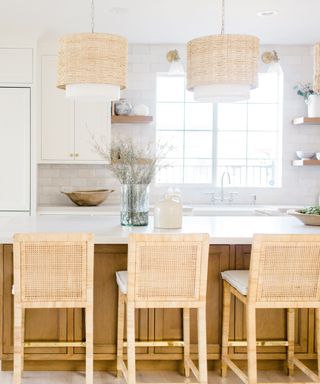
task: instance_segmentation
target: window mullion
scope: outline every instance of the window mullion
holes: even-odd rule
[[[212,109],[213,117],[212,122],[213,120],[212,133],[212,163],[211,161],[212,167],[212,184],[217,187],[217,171],[218,161],[217,157],[218,141],[218,105],[214,104]]]

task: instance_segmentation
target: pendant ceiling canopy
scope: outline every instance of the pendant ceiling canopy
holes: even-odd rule
[[[319,93],[320,93],[320,42],[318,42],[314,47],[314,82],[313,86],[314,92]]]
[[[205,102],[228,102],[244,100],[249,98],[250,94],[250,90],[256,88],[258,84],[259,39],[255,36],[232,34],[224,34],[224,0],[222,5],[222,27],[220,35],[213,35],[197,38],[188,42],[187,49],[187,86],[188,90],[193,91],[195,100]]]
[[[100,101],[110,101],[119,99],[120,95],[120,90],[126,88],[127,80],[128,46],[127,38],[115,35],[94,32],[94,4],[92,0],[92,11],[91,15],[92,21],[92,32],[74,34],[62,37],[59,41],[58,64],[58,82],[57,87],[66,90],[66,96],[69,97],[82,100]]]

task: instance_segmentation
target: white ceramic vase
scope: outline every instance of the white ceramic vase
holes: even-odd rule
[[[174,194],[167,193],[164,198],[155,204],[154,211],[154,227],[156,228],[173,229],[177,229],[182,227],[182,214],[183,216],[181,197],[179,194]]]
[[[310,95],[308,99],[308,117],[312,117],[310,118],[316,117],[320,117],[320,95]]]

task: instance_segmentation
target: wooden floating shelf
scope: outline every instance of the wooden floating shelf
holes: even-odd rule
[[[292,163],[293,166],[320,166],[320,160],[312,159],[305,159],[303,160],[293,160]]]
[[[143,116],[135,115],[129,116],[121,115],[112,115],[111,118],[111,122],[114,124],[147,124],[152,122],[153,120],[153,116]]]
[[[292,124],[295,125],[316,125],[320,124],[320,117],[312,117],[314,118],[306,117],[300,117],[293,119]]]

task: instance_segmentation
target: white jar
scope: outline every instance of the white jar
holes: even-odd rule
[[[316,117],[320,117],[320,95],[316,95],[310,95],[308,99],[307,106],[308,104],[308,117],[312,117],[310,118]]]
[[[166,194],[163,199],[156,203],[154,210],[154,228],[173,229],[177,229],[182,227],[182,206],[181,197],[177,194]]]
[[[143,104],[139,104],[134,106],[132,111],[134,115],[146,116],[149,115],[149,110],[148,106],[147,106]]]

